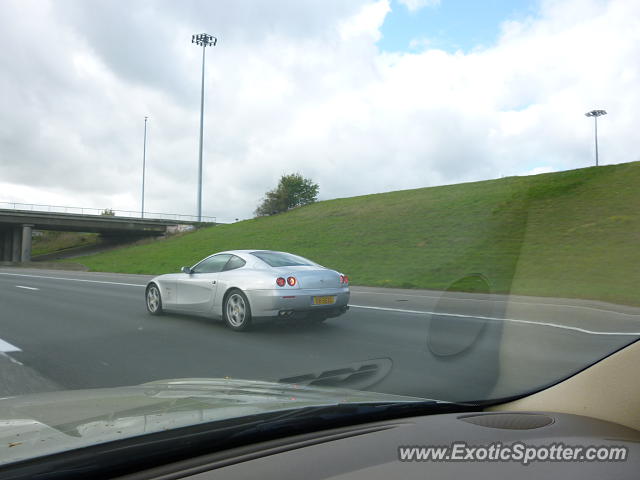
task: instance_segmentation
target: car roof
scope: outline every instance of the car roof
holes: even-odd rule
[[[223,251],[215,253],[216,254],[222,253],[229,254],[250,254],[254,252],[270,252],[279,253],[281,252],[271,250],[259,249],[243,249],[239,250],[231,250]]]
[[[207,258],[220,254],[232,254],[238,256],[244,260],[248,262],[257,262],[273,268],[273,267],[259,257],[251,254],[255,252],[285,253],[289,252],[264,249],[238,249],[236,250],[229,250],[225,251],[217,252],[208,256]]]
[[[240,250],[230,250],[222,253],[249,253],[257,251],[270,251],[272,250],[258,249],[244,249]]]
[[[246,261],[256,261],[265,265],[271,267],[269,264],[259,257],[251,254],[255,252],[283,253],[287,254],[288,252],[272,250],[264,249],[239,249],[235,250],[229,250],[217,252],[210,255],[204,258],[203,260],[219,254],[232,254],[240,257]]]
[[[231,254],[236,255],[246,260],[254,260],[265,263],[258,257],[250,254],[256,252],[266,252],[283,253],[287,252],[280,252],[271,250],[259,249],[238,249],[236,250],[229,250],[225,251],[217,252],[213,254],[209,255],[209,257],[220,254]]]
[[[246,249],[230,250],[218,252],[214,253],[216,254],[220,253],[237,254],[250,254],[256,252],[260,252],[283,253],[287,253],[293,255],[299,256],[299,255],[288,252],[275,250],[266,249],[262,249],[256,248],[258,249]]]

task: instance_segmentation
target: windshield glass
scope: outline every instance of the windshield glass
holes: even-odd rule
[[[187,425],[315,405],[426,400],[491,404],[532,394],[564,380],[640,339],[640,168],[637,131],[640,124],[640,13],[637,2],[621,0],[521,0],[505,2],[395,0],[249,1],[3,0],[0,4],[0,332],[0,463]]]

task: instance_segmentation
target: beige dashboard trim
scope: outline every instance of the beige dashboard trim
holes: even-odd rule
[[[583,415],[613,422],[640,430],[640,341],[621,350],[572,377],[554,386],[524,398],[488,408],[487,411],[549,411]]]

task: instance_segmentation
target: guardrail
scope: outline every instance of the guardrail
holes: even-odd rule
[[[33,204],[29,204],[14,202],[0,202],[0,209],[4,208],[16,210],[25,210],[37,212],[60,213],[68,213],[86,215],[107,216],[164,220],[173,220],[178,221],[182,220],[192,222],[217,223],[217,217],[207,216],[202,216],[200,221],[197,216],[191,215],[169,213],[145,212],[125,210],[109,209],[100,209],[94,208]]]

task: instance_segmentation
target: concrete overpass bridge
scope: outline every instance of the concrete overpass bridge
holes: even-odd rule
[[[203,223],[215,224],[215,221],[197,222],[192,220],[144,218],[91,214],[52,212],[12,209],[0,209],[0,261],[15,262],[26,262],[31,260],[32,238],[33,229],[42,230],[67,231],[99,233],[105,236],[141,237],[148,236],[161,236],[182,225],[195,225]]]

